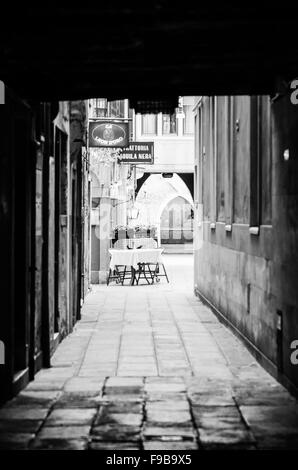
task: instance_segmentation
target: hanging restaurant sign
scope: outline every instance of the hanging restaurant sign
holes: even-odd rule
[[[101,120],[99,121],[91,121],[89,124],[89,147],[127,147],[129,143],[129,131],[128,122],[114,122]]]
[[[127,148],[122,149],[120,154],[118,157],[118,161],[122,163],[132,163],[139,164],[137,163],[150,164],[154,164],[154,154],[153,152],[154,146],[153,142],[131,142]]]

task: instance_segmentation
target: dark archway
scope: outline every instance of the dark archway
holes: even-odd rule
[[[153,1],[147,5],[142,2],[112,6],[104,3],[99,7],[83,5],[67,7],[55,6],[37,8],[26,3],[15,8],[12,2],[6,8],[6,18],[13,18],[13,22],[5,20],[1,26],[1,46],[0,51],[1,79],[22,97],[47,101],[86,98],[93,96],[121,97],[126,96],[132,99],[133,107],[154,99],[156,103],[155,111],[165,110],[177,95],[266,94],[276,92],[276,79],[282,75],[286,82],[297,76],[297,63],[293,58],[297,56],[296,7],[281,8],[279,4],[270,3],[270,8],[262,8],[259,3],[253,6],[249,3],[210,7],[201,3],[181,5],[177,2]],[[68,41],[61,41],[62,36],[76,39],[70,47]],[[185,50],[190,59],[185,61]],[[44,25],[50,25],[46,31]],[[99,25],[101,34],[97,34]]]
[[[137,180],[137,187],[135,191],[135,196],[137,196],[142,186],[149,177],[152,174],[148,172],[147,174],[147,172],[145,173],[144,173],[142,177]]]
[[[177,175],[181,177],[181,178],[184,182],[189,190],[191,194],[193,199],[194,199],[194,174],[192,173],[181,173],[177,172]],[[137,187],[135,192],[137,197],[137,195],[142,186],[149,177],[151,174],[155,174],[150,172],[145,172],[142,177],[137,180]]]
[[[194,174],[192,173],[177,173],[181,178],[184,182],[188,188],[194,200]]]

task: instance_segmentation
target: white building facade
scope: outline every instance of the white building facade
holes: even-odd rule
[[[172,115],[159,113],[160,114],[144,114],[146,115],[136,114],[134,117],[134,125],[133,132],[135,141],[150,141],[154,142],[154,165],[144,165],[144,172],[161,173],[165,172],[184,173],[193,173],[194,169],[194,116],[193,109],[195,102],[195,96],[180,97],[178,111]]]
[[[139,211],[138,218],[133,222],[137,225],[152,225],[156,227],[159,243],[178,244],[184,244],[193,239],[190,233],[192,229],[193,203],[194,144],[194,114],[195,96],[179,97],[179,105],[174,114],[138,114],[134,115],[133,128],[134,140],[138,142],[154,142],[154,163],[149,165],[143,164],[137,165],[137,178],[148,177],[140,187],[135,201]],[[169,178],[162,177],[174,174]]]

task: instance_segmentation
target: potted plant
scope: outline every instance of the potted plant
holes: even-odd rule
[[[147,237],[149,237],[155,239],[157,238],[157,227],[153,225],[149,225],[147,228]]]
[[[147,231],[145,226],[143,225],[137,225],[135,228],[135,234],[136,238],[143,238],[147,236]]]
[[[120,225],[115,227],[112,233],[112,237],[113,243],[120,239],[126,239],[127,237],[127,230],[126,226]]]
[[[135,231],[134,227],[127,227],[126,232],[126,238],[135,238]]]

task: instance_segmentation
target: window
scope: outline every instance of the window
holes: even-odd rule
[[[249,224],[250,202],[250,189],[249,176],[252,169],[250,166],[250,148],[257,143],[253,140],[250,144],[250,135],[251,131],[250,118],[250,96],[242,96],[234,97],[231,112],[232,114],[230,122],[231,131],[230,136],[230,142],[231,164],[230,168],[232,185],[231,186],[231,204],[232,222],[242,224]]]
[[[231,202],[233,185],[231,176],[231,163],[232,151],[230,134],[233,127],[232,106],[232,97],[218,96],[216,102],[217,102],[216,119],[216,156],[217,160],[216,165],[218,171],[216,171],[216,187],[217,199],[216,203],[217,213],[217,221],[227,224],[232,224],[232,206]]]
[[[96,118],[97,117],[106,117],[107,115],[107,106],[108,108],[107,100],[104,98],[99,98],[91,100],[92,106],[91,116]]]
[[[146,115],[142,115],[142,134],[146,134],[153,135],[157,134],[157,115],[153,114],[144,114]]]
[[[184,134],[194,134],[194,117],[192,109],[192,105],[185,105],[184,107],[183,105],[184,116],[185,114],[184,121],[184,128],[183,130]]]
[[[176,134],[176,114],[163,114],[162,119],[162,132],[164,135],[171,134]]]
[[[107,98],[97,98],[90,100],[91,117],[97,118],[105,118],[103,117],[112,118],[125,118],[125,100],[116,100],[108,102]]]
[[[265,225],[272,225],[272,164],[271,157],[272,153],[271,142],[271,113],[270,96],[264,96],[260,98],[261,104],[261,109],[260,113],[261,119],[261,139],[260,143],[261,159],[261,202],[260,206],[261,216],[261,223]]]
[[[124,118],[125,108],[125,100],[117,100],[109,102],[109,117],[116,118]]]
[[[250,173],[250,226],[257,227],[261,224],[270,225],[272,222],[272,204],[271,200],[272,196],[271,182],[272,173],[271,150],[271,125],[270,100],[268,96],[253,96],[251,99],[251,150]]]

